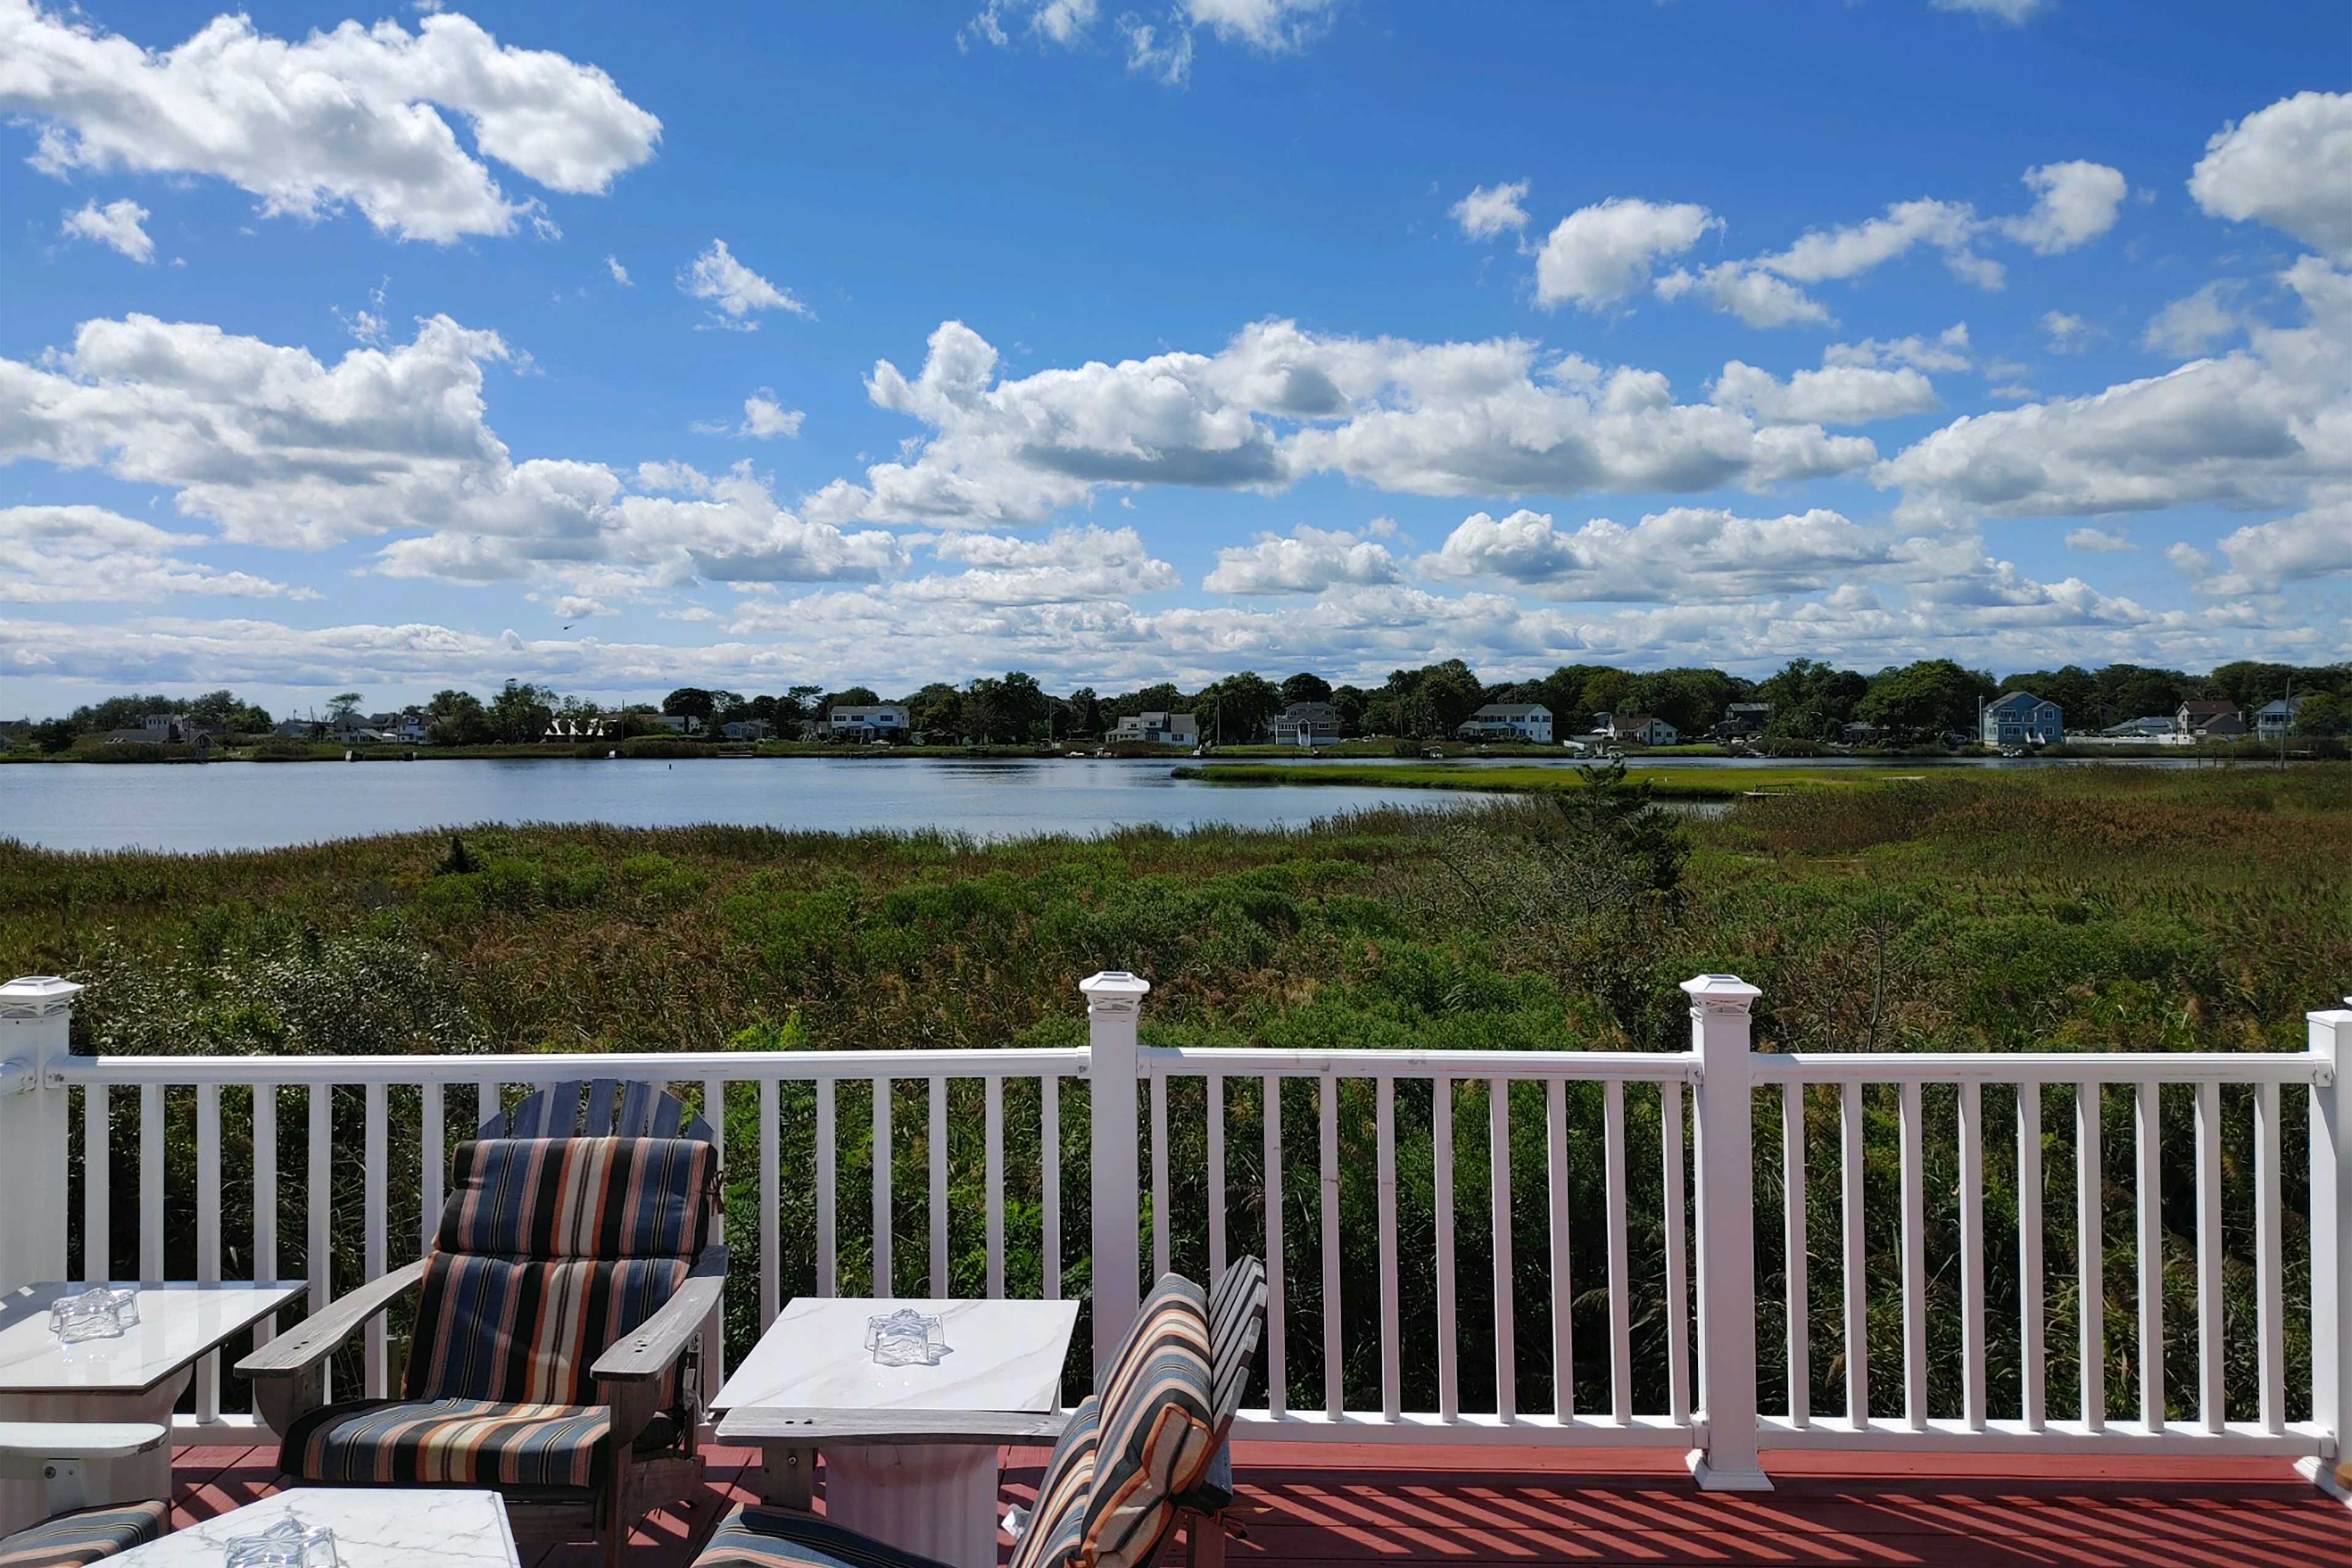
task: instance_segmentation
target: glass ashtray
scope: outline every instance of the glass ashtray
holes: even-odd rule
[[[885,1366],[937,1365],[950,1349],[944,1339],[942,1320],[937,1316],[921,1314],[904,1307],[886,1316],[869,1317],[864,1343],[877,1363]]]
[[[332,1531],[324,1527],[307,1530],[299,1520],[289,1515],[263,1531],[229,1540],[225,1548],[226,1568],[341,1568]]]
[[[62,1298],[53,1304],[50,1314],[50,1331],[62,1342],[69,1344],[95,1339],[120,1337],[141,1321],[134,1289],[116,1289],[100,1286],[77,1295]]]

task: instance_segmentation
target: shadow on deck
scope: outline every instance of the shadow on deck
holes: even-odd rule
[[[1232,1542],[1229,1563],[1288,1568],[1379,1563],[1670,1568],[1939,1565],[2128,1568],[2344,1568],[2352,1563],[2352,1511],[2316,1492],[2281,1460],[2007,1458],[1916,1462],[1856,1455],[1776,1456],[1777,1491],[1754,1496],[1700,1493],[1678,1466],[1635,1456],[1505,1449],[1430,1451],[1246,1443],[1236,1453],[1247,1539]],[[175,1455],[177,1524],[212,1516],[275,1490],[275,1448],[182,1447]],[[747,1450],[712,1449],[710,1501],[686,1515],[656,1514],[633,1537],[632,1561],[645,1568],[684,1568],[711,1520],[750,1491],[757,1457]],[[599,1556],[587,1545],[523,1546],[529,1568],[593,1568]],[[1045,1456],[1018,1450],[1007,1453],[1006,1498],[1028,1502]]]

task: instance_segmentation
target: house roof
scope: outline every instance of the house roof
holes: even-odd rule
[[[2021,689],[2005,694],[1988,705],[1986,711],[1990,712],[2011,707],[2029,707],[2055,706],[2028,691]]]
[[[861,720],[883,713],[900,713],[903,705],[893,703],[885,704],[836,706],[830,710],[830,717],[835,720]]]
[[[2229,699],[2213,700],[2195,700],[2184,701],[2179,711],[2192,718],[2211,718],[2238,711],[2237,705]]]
[[[1302,701],[1288,705],[1281,716],[1283,720],[1295,722],[1305,721],[1337,721],[1339,715],[1335,705],[1327,702],[1314,701]]]
[[[1477,710],[1476,717],[1514,718],[1540,717],[1549,719],[1550,715],[1549,709],[1540,704],[1524,703],[1488,703]]]

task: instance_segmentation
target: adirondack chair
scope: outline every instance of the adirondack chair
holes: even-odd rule
[[[1041,1479],[1034,1510],[1012,1558],[1012,1568],[1064,1568],[1081,1561],[1108,1568],[1150,1568],[1181,1525],[1194,1563],[1211,1568],[1223,1561],[1223,1512],[1232,1500],[1232,1475],[1225,1444],[1262,1338],[1267,1291],[1265,1266],[1253,1257],[1230,1265],[1213,1294],[1172,1273],[1158,1283],[1124,1342],[1105,1367],[1098,1388],[1071,1413]],[[806,1512],[746,1506],[729,1516],[697,1559],[693,1568],[940,1568],[931,1560],[862,1536]]]
[[[240,1362],[262,1414],[281,1438],[280,1470],[301,1484],[481,1487],[501,1490],[520,1533],[574,1536],[584,1527],[602,1537],[607,1563],[619,1564],[631,1523],[656,1507],[688,1501],[701,1488],[697,1338],[719,1303],[729,1259],[717,1226],[718,1143],[710,1127],[655,1085],[605,1079],[560,1084],[487,1120],[458,1152],[438,1232],[425,1257],[342,1297]],[[421,1287],[415,1332],[399,1398],[325,1404],[324,1370],[335,1349],[398,1299]]]
[[[0,1537],[0,1568],[81,1568],[160,1537],[168,1530],[171,1504],[165,1499],[86,1508],[83,1483],[86,1464],[130,1458],[160,1447],[168,1437],[164,1427],[155,1424],[0,1422],[0,1479],[44,1482],[48,1520]]]

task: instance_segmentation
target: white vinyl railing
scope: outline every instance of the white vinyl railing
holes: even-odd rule
[[[1671,1053],[1143,1048],[1137,1038],[1144,982],[1108,973],[1086,981],[1088,1044],[1067,1050],[730,1052],[437,1057],[74,1057],[66,1047],[75,984],[36,978],[0,988],[0,1288],[65,1277],[305,1278],[310,1308],[416,1255],[431,1237],[451,1146],[498,1106],[555,1082],[615,1077],[665,1085],[721,1129],[737,1271],[726,1321],[740,1349],[796,1293],[1084,1296],[1097,1363],[1132,1318],[1148,1268],[1212,1275],[1244,1250],[1266,1259],[1271,1287],[1260,1405],[1244,1413],[1245,1435],[1350,1441],[1681,1447],[1707,1486],[1766,1487],[1759,1452],[1795,1447],[2289,1455],[2331,1473],[2352,1391],[2352,1137],[2336,1064],[2352,1049],[2352,1010],[2310,1014],[2308,1050],[2291,1054],[1769,1054],[1750,1049],[1751,987],[1728,975],[1690,981],[1692,1049]],[[2109,1229],[2106,1096],[2132,1106],[2128,1225]],[[199,1368],[192,1425],[230,1421],[217,1363]],[[356,1394],[387,1390],[389,1348],[381,1319],[366,1339]],[[2132,1307],[2131,1362],[2110,1357],[2111,1312]],[[2308,1100],[2309,1161],[2288,1159],[2284,1137]],[[2188,1111],[2181,1147],[2165,1145],[2165,1107]],[[2108,1408],[2116,1374],[2137,1394],[2130,1415]]]

